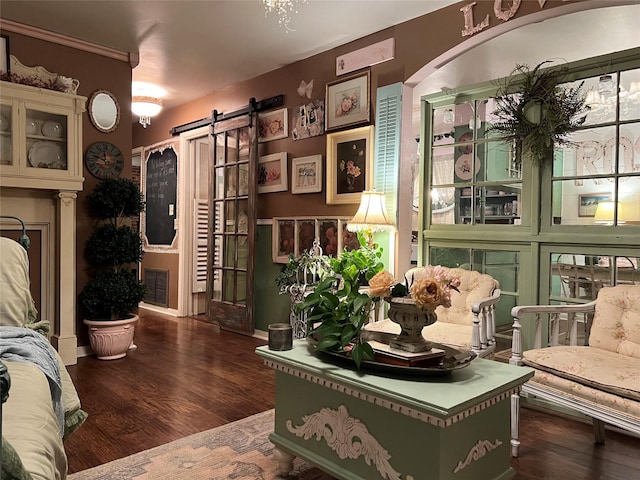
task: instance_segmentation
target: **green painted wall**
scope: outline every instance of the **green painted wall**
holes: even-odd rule
[[[255,286],[255,329],[261,331],[268,332],[268,325],[275,323],[289,322],[290,301],[288,295],[280,295],[275,283],[275,278],[283,265],[272,262],[272,225],[257,225],[256,260],[254,280]]]

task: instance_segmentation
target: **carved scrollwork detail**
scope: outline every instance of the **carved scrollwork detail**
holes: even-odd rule
[[[462,470],[468,466],[474,461],[478,460],[483,457],[489,452],[503,444],[500,440],[496,439],[495,443],[491,443],[490,441],[486,440],[480,440],[472,447],[467,456],[464,462],[459,461],[456,467],[453,472],[454,474]]]
[[[286,425],[288,430],[292,433],[307,440],[313,437],[318,441],[324,439],[329,447],[336,452],[340,459],[357,459],[362,456],[368,466],[374,464],[383,479],[392,480],[401,480],[401,474],[393,469],[389,461],[392,457],[369,432],[366,426],[360,420],[350,416],[345,405],[340,405],[337,410],[323,408],[319,412],[302,416],[303,424],[299,426],[294,426],[291,420],[287,420]],[[413,476],[407,475],[405,480],[413,480]]]

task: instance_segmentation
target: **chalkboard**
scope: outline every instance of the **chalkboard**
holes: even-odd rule
[[[146,164],[145,199],[146,203],[145,214],[145,234],[150,245],[171,246],[176,235],[175,224],[177,209],[177,155],[174,149],[170,147],[163,150],[154,151],[149,154]]]

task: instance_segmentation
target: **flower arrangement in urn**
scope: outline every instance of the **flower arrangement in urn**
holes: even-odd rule
[[[392,274],[384,270],[375,275],[369,282],[369,295],[375,297],[382,297],[389,302],[394,298],[410,298],[419,309],[434,309],[441,305],[446,308],[451,307],[451,290],[459,291],[460,281],[459,277],[454,276],[440,266],[426,266],[421,274],[419,279],[415,281],[415,271],[410,282],[405,276],[404,283],[397,283]]]
[[[422,335],[422,328],[433,323],[437,320],[435,309],[439,306],[446,308],[451,307],[451,295],[453,290],[459,292],[460,278],[451,274],[445,269],[440,266],[426,266],[419,269],[413,269],[410,281],[406,276],[403,283],[396,282],[392,274],[384,270],[375,275],[369,282],[369,295],[373,297],[382,297],[391,305],[388,313],[389,319],[401,326],[401,333],[390,343],[390,347],[411,352],[419,352],[431,350],[431,344]]]

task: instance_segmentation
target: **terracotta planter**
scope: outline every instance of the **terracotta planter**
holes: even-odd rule
[[[89,327],[89,337],[91,348],[96,354],[98,359],[105,360],[110,360],[122,358],[126,356],[128,350],[133,344],[135,325],[139,317],[132,314],[131,318],[113,321],[97,321],[85,319],[83,322]]]

